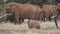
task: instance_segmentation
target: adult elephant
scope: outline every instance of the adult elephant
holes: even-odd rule
[[[52,20],[50,19],[53,18],[55,22],[57,29],[58,27],[57,22],[57,18],[58,14],[57,7],[56,5],[43,5],[42,10],[43,8],[44,19],[48,20]]]
[[[13,5],[14,7],[16,3],[15,2],[11,2],[11,3],[6,4],[3,9],[2,14],[2,16],[6,14],[7,13],[13,13],[12,9],[11,11]],[[14,15],[9,16],[7,19],[11,20],[10,21],[10,22],[14,22]],[[22,18],[22,23],[24,21]],[[21,18],[20,21],[21,23]]]
[[[30,4],[23,4],[15,3],[15,2],[11,4],[13,5],[11,5],[9,10],[7,12],[4,10],[2,14],[3,15],[7,13],[13,14],[11,15],[14,16],[14,20],[15,24],[19,23],[19,18],[24,19],[28,19],[37,20],[41,20],[39,19],[43,17],[43,13],[41,8],[39,6]],[[42,15],[41,16],[41,14],[42,14]]]
[[[14,2],[10,3],[9,3],[5,5],[2,11],[2,16],[3,16],[8,13],[11,12],[11,6],[14,5]],[[10,21],[15,21],[11,18],[14,18],[11,16],[10,15],[8,19],[10,19]]]
[[[22,19],[27,19],[38,20],[41,18],[42,18],[41,12],[42,13],[43,13],[40,7],[36,5],[26,4],[17,4],[16,7],[15,14],[15,18],[16,20],[15,25],[17,21],[18,24],[19,22],[19,17]],[[30,21],[31,20],[29,20],[29,21]]]

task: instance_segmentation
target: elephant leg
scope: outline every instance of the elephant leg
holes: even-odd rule
[[[46,21],[46,17],[45,18],[44,16],[43,21]]]
[[[29,24],[30,22],[30,18],[27,23],[28,23],[28,28],[31,28]]]
[[[57,18],[57,17],[54,18],[55,24],[58,30]]]
[[[24,22],[24,19],[20,18],[19,17],[19,22],[22,23]]]
[[[24,19],[22,19],[22,22],[24,22]]]
[[[15,12],[15,19],[14,17],[15,24],[19,24],[19,13],[17,12]]]
[[[19,19],[20,24],[22,19],[20,18],[19,18]]]
[[[10,16],[10,22],[14,22],[14,17],[12,16]]]
[[[53,19],[49,17],[49,21],[51,21]]]

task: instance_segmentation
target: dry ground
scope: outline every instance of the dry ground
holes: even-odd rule
[[[60,34],[60,21],[58,19],[58,24],[59,28],[57,29],[54,22],[53,21],[49,22],[49,21],[44,22],[40,22],[41,28],[42,29],[38,29],[32,28],[34,29],[29,29],[27,25],[27,20],[25,20],[24,23],[23,23],[19,25],[14,25],[14,23],[10,23],[9,21],[5,23],[4,22],[0,23],[0,34]]]

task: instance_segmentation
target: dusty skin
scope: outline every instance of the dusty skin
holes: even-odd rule
[[[0,23],[0,34],[60,34],[60,20],[58,20],[58,24],[59,28],[57,29],[54,22],[52,20],[51,22],[47,21],[45,22],[41,21],[42,22],[39,21],[37,22],[40,22],[40,27],[41,25],[40,29],[34,29],[36,28],[29,29],[27,25],[28,25],[27,22],[29,20],[24,20],[24,23],[23,23],[19,25],[14,25],[14,23],[10,23],[9,21],[5,23],[4,22]],[[32,21],[34,21],[33,19]]]

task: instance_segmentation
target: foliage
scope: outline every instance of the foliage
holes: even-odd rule
[[[2,5],[0,5],[0,10],[2,10],[4,6]]]
[[[34,4],[39,4],[37,5],[44,4],[56,4],[56,0],[8,0],[7,3],[12,2],[24,3],[28,2]]]
[[[20,3],[25,3],[29,2],[30,3],[39,5],[46,4],[54,4],[57,3],[55,2],[60,0],[10,0],[9,0],[5,3],[15,2]],[[4,8],[3,7],[3,5],[0,5],[0,9]]]
[[[2,11],[2,10],[4,6],[3,4],[0,4],[0,15]]]
[[[13,2],[24,3],[28,1],[29,0],[9,0],[5,3]]]

